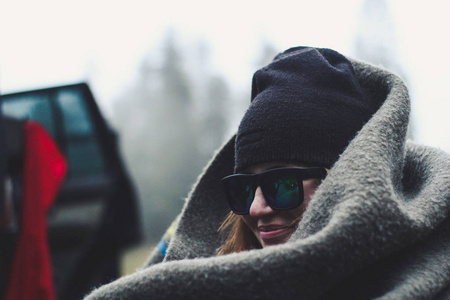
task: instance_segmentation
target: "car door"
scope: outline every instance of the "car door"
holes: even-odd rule
[[[140,240],[140,233],[137,202],[133,186],[121,158],[117,144],[117,137],[105,121],[87,84],[76,84],[10,94],[1,96],[1,108],[4,115],[20,120],[32,119],[42,124],[57,144],[68,162],[68,172],[64,183],[48,217],[48,230],[55,285],[58,299],[79,299],[93,287],[111,281],[119,276],[119,263],[120,253],[124,248]]]

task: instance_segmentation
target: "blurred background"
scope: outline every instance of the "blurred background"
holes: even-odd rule
[[[450,119],[447,115],[450,108],[450,60],[446,57],[450,52],[448,2],[443,0],[417,1],[388,0],[244,1],[143,1],[139,0],[119,1],[54,1],[19,1],[1,3],[0,34],[0,92],[5,93],[82,82],[88,83],[105,118],[118,134],[120,149],[138,195],[140,219],[145,245],[155,244],[180,210],[190,189],[215,150],[232,135],[250,100],[250,85],[253,72],[267,63],[278,53],[293,46],[304,45],[332,48],[350,57],[365,60],[392,70],[406,81],[411,93],[412,105],[411,138],[417,142],[434,146],[450,152]],[[145,247],[144,256],[149,253]]]

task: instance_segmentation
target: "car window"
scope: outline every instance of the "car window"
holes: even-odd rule
[[[89,111],[83,98],[83,90],[75,88],[60,89],[56,96],[57,102],[62,112],[62,116],[64,131],[66,138],[66,154],[70,167],[70,175],[74,177],[83,177],[89,175],[101,175],[104,171],[104,161],[101,152],[100,146],[94,128],[93,122],[90,116]]]
[[[95,176],[104,174],[105,170],[105,160],[102,153],[95,126],[86,103],[85,94],[82,85],[74,85],[52,89],[33,91],[2,96],[2,110],[4,114],[20,119],[34,119],[41,123],[47,130],[54,139],[67,159],[69,164],[67,179],[78,178],[83,178],[87,176]]]
[[[32,119],[36,120],[42,124],[53,137],[55,134],[55,125],[54,114],[51,113],[50,101],[48,93],[37,93],[33,94],[26,94],[16,95],[9,97],[2,96],[2,110],[4,114],[19,119]]]

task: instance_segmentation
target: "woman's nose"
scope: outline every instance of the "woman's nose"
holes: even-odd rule
[[[265,199],[262,191],[260,187],[258,186],[255,192],[254,200],[253,201],[250,208],[249,213],[252,217],[259,218],[265,216],[274,212],[274,211],[268,204]]]

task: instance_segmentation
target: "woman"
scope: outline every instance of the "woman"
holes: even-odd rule
[[[223,146],[207,167],[190,195],[176,225],[175,231],[164,258],[157,249],[142,270],[120,279],[93,292],[87,299],[388,299],[447,299],[450,295],[450,218],[450,156],[438,150],[405,142],[409,115],[409,100],[407,91],[401,80],[391,73],[364,63],[350,60],[330,49],[296,47],[278,55],[271,64],[255,73],[252,86],[252,102],[240,125],[236,136]],[[231,207],[232,212],[221,226]],[[218,232],[220,226],[226,238]]]
[[[293,48],[277,56],[270,65],[254,74],[252,86],[252,103],[241,122],[237,135],[235,148],[236,156],[235,170],[238,174],[242,170],[252,173],[257,173],[277,166],[295,163],[300,163],[325,167],[331,166],[356,133],[377,109],[364,96],[351,64],[346,58],[334,51],[327,49]],[[317,186],[316,181],[309,180],[306,184],[305,195],[306,201],[297,208],[283,212],[270,211],[260,190],[253,186],[256,203],[251,206],[253,210],[239,218],[231,214],[222,228],[234,228],[218,254],[224,254],[286,242],[295,227],[290,222],[297,223]],[[240,174],[225,180],[228,200],[234,201],[229,192],[239,184]],[[280,225],[287,229],[274,236],[275,231]],[[322,170],[316,177],[323,179],[325,174]],[[249,231],[253,232],[258,242],[253,239]],[[269,237],[267,242],[261,235]],[[260,209],[263,203],[265,210]]]
[[[229,232],[228,238],[218,251],[218,255],[221,255],[285,243],[293,233],[312,196],[327,172],[325,168],[307,168],[303,166],[272,162],[259,164],[250,168],[243,174],[230,175],[222,180],[229,202],[231,210],[226,219],[218,230],[222,232]],[[151,257],[157,262],[161,261],[164,256],[177,222],[174,222],[158,246],[159,250]]]
[[[223,179],[225,191],[232,211],[221,227],[221,231],[225,231],[230,227],[229,237],[219,251],[219,255],[286,243],[295,230],[313,194],[320,184],[319,179],[323,179],[326,174],[326,168],[307,168],[297,165],[270,162],[255,165],[251,167],[243,174],[232,175]]]

